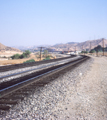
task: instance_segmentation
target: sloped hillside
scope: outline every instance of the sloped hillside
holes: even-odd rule
[[[96,40],[89,40],[84,42],[78,43],[72,42],[65,44],[61,44],[55,45],[50,48],[52,48],[59,51],[74,51],[76,47],[76,50],[80,51],[84,49],[87,50],[85,49],[90,49],[91,46],[91,50],[92,49],[97,46],[99,45],[103,46],[103,42],[102,39],[98,39]],[[105,39],[104,42],[104,47],[107,47],[107,39]]]
[[[92,49],[97,46],[99,45],[103,46],[103,42],[102,39],[97,39],[99,40],[91,40],[87,41],[77,44],[77,45],[78,50],[85,49],[90,49],[91,46],[91,50]],[[107,45],[107,40],[104,40],[104,47],[106,47]]]
[[[13,51],[20,52],[20,50],[18,49],[6,46],[0,43],[0,51]]]

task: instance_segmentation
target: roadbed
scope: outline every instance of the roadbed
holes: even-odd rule
[[[2,114],[0,116],[1,120],[7,119],[8,120],[12,119],[19,120],[21,119],[26,120],[55,120],[107,120],[107,57],[91,57],[91,59],[90,59],[73,69],[61,75],[52,82],[42,87],[36,88],[35,87],[35,92],[33,93],[18,104],[12,108],[7,112],[3,112],[1,111]],[[53,79],[55,78],[50,78]]]

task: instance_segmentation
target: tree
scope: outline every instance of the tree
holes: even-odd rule
[[[24,53],[20,55],[20,59],[26,58],[26,55]]]
[[[28,50],[24,51],[26,52],[22,52],[24,53],[20,56],[21,60],[22,58],[26,58],[30,56],[29,55],[32,53]]]
[[[91,53],[95,53],[96,52],[93,48],[90,52]]]
[[[101,45],[99,45],[93,49],[96,51],[102,51],[103,47],[102,49]]]
[[[44,50],[44,55],[47,56],[48,54],[48,50]]]
[[[10,57],[13,59],[19,59],[20,58],[20,54],[16,54]]]
[[[86,55],[88,52],[89,51],[85,51]]]
[[[88,51],[81,51],[81,53],[86,53],[87,55]]]
[[[22,54],[25,54],[26,57],[30,55],[32,53],[28,50],[27,50]]]
[[[32,53],[28,50],[24,51],[26,52],[22,52],[24,53],[20,55],[21,54],[16,54],[10,57],[13,59],[20,59],[30,57],[28,56]]]

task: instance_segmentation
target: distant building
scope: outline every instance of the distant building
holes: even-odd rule
[[[81,53],[81,51],[76,51],[76,55],[77,54]]]

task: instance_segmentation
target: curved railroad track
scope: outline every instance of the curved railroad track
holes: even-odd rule
[[[63,74],[69,70],[75,67],[83,62],[88,59],[90,58],[86,56],[80,56],[82,57],[78,57],[78,59],[73,60],[69,60],[69,57],[67,62],[64,62],[60,64],[56,64],[52,66],[45,68],[34,71],[32,73],[16,78],[13,79],[9,81],[3,82],[0,83],[0,114],[2,114],[2,111],[8,110],[12,107],[19,102],[21,101],[19,100],[23,100],[25,96],[27,96],[31,94],[31,92],[35,91],[35,87],[38,87],[43,86],[47,84],[56,78],[60,75]],[[24,73],[17,73],[19,75]],[[0,79],[4,79],[5,78],[0,78]],[[9,77],[12,77],[10,76],[12,75],[8,76]],[[3,76],[6,77],[7,77],[7,76]]]

